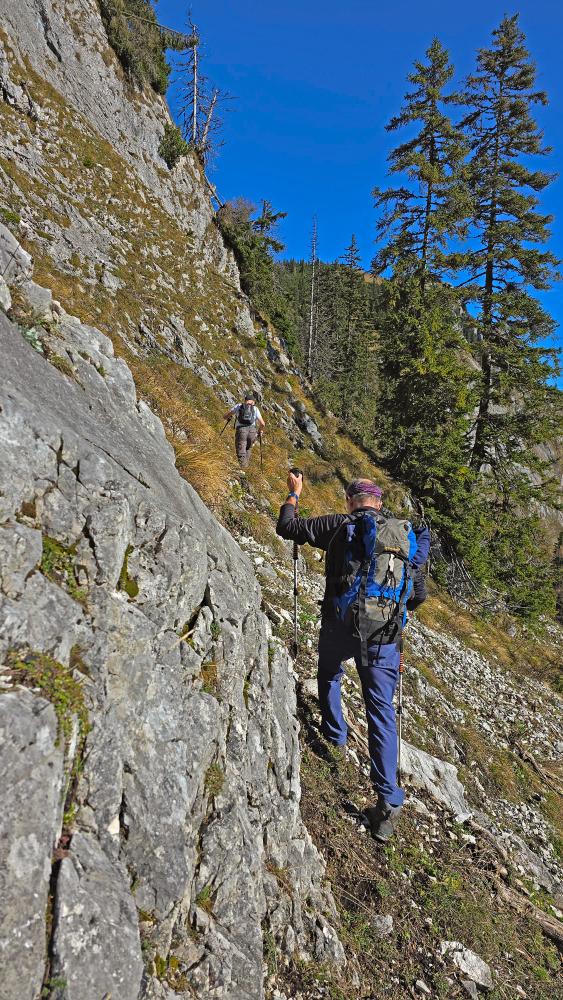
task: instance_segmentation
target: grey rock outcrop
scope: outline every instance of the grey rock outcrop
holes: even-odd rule
[[[4,1000],[34,1000],[43,979],[47,905],[51,872],[51,855],[61,819],[61,797],[63,774],[63,752],[57,741],[57,722],[54,710],[49,702],[26,689],[0,693],[0,780],[3,792],[3,803],[0,815],[0,896],[2,900],[0,915],[0,997]]]
[[[343,961],[343,949],[330,923],[336,912],[330,894],[323,886],[323,865],[300,817],[299,749],[294,678],[285,648],[272,638],[251,562],[178,473],[160,422],[137,397],[131,374],[106,337],[61,311],[55,330],[41,334],[48,354],[50,336],[64,365],[60,371],[28,344],[17,327],[0,314],[0,349],[5,363],[0,395],[0,536],[5,556],[0,584],[0,664],[11,649],[47,654],[80,680],[91,723],[80,758],[73,798],[77,822],[61,861],[52,869],[54,917],[51,941],[51,974],[67,983],[56,1000],[97,1000],[108,992],[122,1000],[173,995],[257,999],[263,996],[263,935],[266,930],[280,949],[321,961]],[[36,853],[44,884],[36,902],[37,944],[29,971],[30,999],[40,990],[44,969],[41,945],[57,821],[43,819],[43,837]],[[13,699],[15,725],[24,731],[29,707],[43,699],[18,688],[2,697]],[[9,827],[29,822],[29,800],[15,795],[8,773],[3,786],[14,801]],[[63,560],[58,569],[42,557],[46,545]],[[13,947],[14,931],[3,928],[0,947]],[[21,968],[20,949],[10,957]],[[62,786],[60,773],[49,794]]]
[[[462,944],[456,941],[441,941],[440,952],[442,957],[447,956],[451,959],[458,969],[468,977],[470,981],[479,985],[485,989],[492,989],[493,982],[490,968],[478,955],[469,949],[465,948]]]
[[[295,412],[295,421],[298,427],[308,435],[312,442],[316,450],[322,453],[323,444],[319,429],[317,425],[307,412],[304,403],[297,399],[293,404]]]
[[[437,801],[444,805],[453,812],[458,822],[462,822],[472,814],[466,800],[463,786],[457,777],[457,770],[454,766],[418,749],[407,743],[403,743],[402,766],[404,773],[415,787],[424,789]]]

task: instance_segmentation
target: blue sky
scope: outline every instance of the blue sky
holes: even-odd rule
[[[243,196],[258,204],[263,197],[288,214],[279,231],[286,246],[285,256],[308,257],[312,215],[318,218],[320,258],[329,261],[341,255],[354,232],[367,269],[374,252],[375,213],[371,192],[374,186],[386,186],[386,155],[398,139],[385,133],[385,125],[398,111],[407,88],[406,79],[414,60],[420,58],[436,35],[450,52],[458,81],[474,67],[476,49],[490,45],[491,33],[505,14],[519,11],[529,50],[538,67],[538,85],[547,91],[550,104],[536,113],[554,153],[540,165],[563,174],[563,72],[562,68],[563,6],[555,0],[524,0],[514,7],[503,0],[475,0],[467,5],[443,0],[401,0],[385,5],[365,0],[348,0],[347,5],[330,0],[287,0],[282,4],[253,0],[214,0],[213,4],[194,0],[191,13],[204,39],[203,68],[210,80],[236,97],[223,129],[224,144],[210,173],[223,200]],[[541,208],[555,215],[551,249],[563,259],[563,176],[543,194]],[[188,7],[176,0],[160,0],[157,9],[160,21],[176,28],[185,28]],[[563,325],[563,282],[543,297],[546,308]]]

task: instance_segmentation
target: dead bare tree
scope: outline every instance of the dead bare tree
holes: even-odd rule
[[[317,259],[317,240],[318,236],[317,227],[317,219],[315,215],[313,221],[310,262],[311,266],[310,303],[309,314],[309,323],[307,349],[307,375],[310,380],[313,374],[313,358],[316,320],[316,281]]]
[[[196,151],[205,166],[222,143],[219,138],[223,122],[218,112],[232,97],[226,92],[215,86],[211,86],[209,80],[201,71],[201,36],[196,25],[189,19],[189,27],[192,44],[185,57],[178,65],[177,74],[180,83],[179,92],[179,118],[183,137]]]

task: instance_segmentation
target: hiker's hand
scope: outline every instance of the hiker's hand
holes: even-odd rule
[[[302,477],[301,475],[297,476],[290,472],[289,471],[287,479],[287,483],[289,492],[295,492],[299,496],[301,493],[303,485]]]

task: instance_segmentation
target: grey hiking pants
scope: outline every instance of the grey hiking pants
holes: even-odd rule
[[[253,425],[248,427],[237,427],[235,433],[235,444],[237,456],[241,468],[247,468],[249,463],[250,451],[258,436],[257,428]]]

